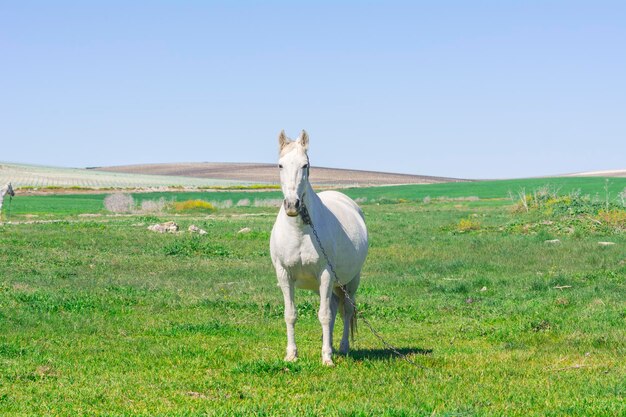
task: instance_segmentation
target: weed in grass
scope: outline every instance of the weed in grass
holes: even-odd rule
[[[137,221],[146,224],[152,224],[161,222],[160,218],[154,215],[140,215],[142,216],[137,216],[136,219]]]
[[[460,233],[461,233],[480,230],[481,226],[481,225],[479,221],[473,218],[469,217],[465,218],[464,218],[459,221],[456,227],[456,231]]]
[[[198,334],[216,336],[214,335],[227,336],[231,336],[237,333],[243,333],[243,331],[225,323],[216,320],[212,320],[205,323],[188,323],[172,325],[162,331],[162,334],[170,336],[177,336],[185,334]]]
[[[605,210],[599,210],[597,218],[601,221],[612,227],[619,229],[624,230],[626,229],[626,210],[615,208],[607,211]]]
[[[164,246],[163,253],[168,256],[182,256],[191,257],[195,256],[222,257],[234,257],[232,251],[220,244],[212,242],[203,236],[197,236],[186,236],[181,238],[177,238]]]
[[[267,360],[257,360],[236,365],[231,371],[235,374],[242,374],[257,375],[261,376],[266,375],[289,374],[295,374],[301,372],[303,368],[302,362],[285,362],[281,360],[265,361]]]
[[[215,211],[216,209],[214,205],[206,201],[195,199],[197,200],[190,200],[179,202],[174,202],[172,205],[174,211],[179,212],[203,212],[210,213]]]
[[[0,343],[0,358],[14,358],[24,356],[27,354],[27,349],[24,348],[14,343]]]

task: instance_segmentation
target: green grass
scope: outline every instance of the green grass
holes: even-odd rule
[[[618,193],[626,189],[626,178],[544,178],[540,179],[509,180],[455,183],[359,188],[341,190],[351,197],[383,202],[396,202],[401,199],[410,201],[421,200],[425,197],[438,198],[445,197],[450,198],[477,197],[481,199],[497,199],[496,204],[508,203],[509,193],[525,189],[527,193],[546,185],[559,190],[563,194],[577,191],[604,199],[606,182],[611,199],[615,199]],[[46,196],[16,196],[11,204],[10,213],[15,216],[26,214],[47,216],[48,215],[75,215],[83,213],[105,213],[103,201],[108,194],[66,194]],[[242,199],[281,199],[283,194],[279,191],[204,191],[202,192],[167,192],[131,193],[136,201],[164,199],[178,201],[201,199],[207,201],[219,201],[230,200],[235,204]]]
[[[626,233],[581,218],[552,216],[539,212],[513,214],[508,205],[464,201],[363,205],[370,231],[370,252],[357,298],[361,311],[384,336],[419,364],[416,368],[387,352],[361,322],[353,352],[347,357],[335,356],[336,368],[327,369],[320,364],[320,328],[317,317],[318,296],[301,290],[296,296],[299,314],[296,330],[300,359],[295,364],[282,362],[286,342],[282,301],[268,254],[268,240],[276,209],[231,208],[211,217],[184,215],[175,217],[184,231],[191,222],[210,232],[205,236],[156,234],[145,230],[148,223],[172,216],[79,218],[72,215],[92,210],[92,196],[22,197],[13,201],[36,201],[57,223],[0,225],[0,262],[5,266],[0,275],[0,415],[108,415],[183,416],[208,415],[467,416],[624,416],[626,334]],[[479,226],[463,232],[458,226],[463,219],[470,219]],[[370,199],[406,197],[375,194],[368,189]],[[615,246],[600,247],[597,241],[615,241]],[[545,244],[550,237],[562,240],[558,245]],[[418,196],[421,187],[402,191]],[[248,234],[236,233],[245,226],[253,230]],[[16,209],[18,218],[27,214],[27,209]]]
[[[626,188],[626,178],[602,178],[598,177],[570,178],[560,177],[556,178],[535,178],[529,179],[465,182],[418,185],[410,185],[383,187],[354,189],[345,192],[352,197],[361,197],[379,199],[383,198],[396,199],[400,198],[409,199],[422,199],[428,196],[432,198],[441,197],[453,198],[474,196],[484,199],[507,199],[510,191],[515,195],[520,189],[524,189],[528,192],[546,185],[560,190],[561,193],[568,193],[579,190],[583,194],[598,195],[603,198],[605,194],[604,188],[607,181],[610,195],[614,196]]]
[[[68,194],[24,196],[17,194],[13,199],[10,206],[10,215],[19,217],[25,215],[37,215],[46,217],[55,216],[72,216],[87,213],[105,213],[104,198],[111,193],[105,194]],[[247,199],[252,200],[256,198],[263,199],[273,199],[282,198],[282,193],[278,191],[255,191],[251,192],[233,191],[206,192],[166,192],[130,193],[139,204],[144,200],[158,200],[163,197],[168,201],[176,201],[180,202],[190,200],[220,201],[231,200],[235,203],[240,200]],[[7,200],[3,209],[5,216],[9,213],[9,202]]]

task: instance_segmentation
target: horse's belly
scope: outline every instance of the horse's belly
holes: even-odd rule
[[[319,282],[317,278],[313,275],[301,275],[295,278],[295,284],[296,288],[303,289],[312,290],[316,291],[319,290]]]
[[[318,277],[319,273],[319,258],[316,254],[314,255],[309,251],[295,254],[295,262],[288,262],[287,269],[291,278],[294,281],[297,288],[310,289],[319,289],[319,281]]]

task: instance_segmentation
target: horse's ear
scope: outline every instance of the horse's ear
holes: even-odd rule
[[[289,139],[287,137],[284,130],[281,130],[281,131],[278,138],[279,144],[279,150],[282,151],[285,146],[289,143]]]
[[[309,137],[306,131],[304,130],[303,129],[298,140],[303,148],[306,150],[308,149],[309,139]]]

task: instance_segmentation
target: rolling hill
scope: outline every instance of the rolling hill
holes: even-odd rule
[[[0,184],[3,185],[8,182],[12,183],[14,187],[22,187],[94,188],[152,188],[178,186],[189,187],[200,187],[245,185],[249,182],[224,179],[196,178],[180,176],[176,177],[161,175],[148,175],[117,172],[110,172],[98,171],[91,169],[54,167],[0,162]]]
[[[626,168],[621,170],[608,170],[594,171],[575,173],[562,175],[568,177],[622,177],[626,177]]]
[[[279,174],[275,164],[251,163],[206,163],[172,163],[132,165],[93,168],[93,170],[104,172],[148,175],[171,176],[180,176],[198,178],[209,178],[215,180],[232,180],[254,183],[279,183]],[[442,177],[402,174],[318,167],[311,167],[310,179],[312,184],[319,186],[365,186],[411,184],[428,184],[467,181],[466,180]]]

